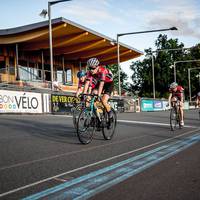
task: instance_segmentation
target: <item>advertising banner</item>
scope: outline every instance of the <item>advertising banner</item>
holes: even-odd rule
[[[114,99],[109,99],[109,103],[114,110],[120,112],[124,112],[124,100],[123,99],[119,99],[115,98],[117,99],[112,98]]]
[[[185,102],[184,103],[184,110],[189,110],[189,102],[187,101]]]
[[[153,100],[142,99],[141,102],[141,110],[144,111],[154,111],[154,105]]]
[[[169,110],[170,108],[169,103],[168,105],[168,101],[164,100],[166,101],[163,101],[163,110]]]
[[[55,113],[59,112],[62,113],[70,113],[72,108],[77,104],[80,103],[80,99],[73,96],[62,95],[52,94],[51,97],[52,112]]]
[[[70,113],[72,108],[75,106],[75,105],[80,103],[80,99],[73,96],[62,95],[52,94],[51,96],[51,100],[52,112],[55,113]],[[109,104],[113,107],[115,111],[122,112],[124,112],[124,100],[122,99],[109,99]]]
[[[163,110],[163,105],[162,101],[157,100],[153,100],[153,107],[154,109],[152,110]]]
[[[18,91],[14,91],[0,90],[0,113],[42,113],[42,105],[41,94],[37,93],[25,92]]]

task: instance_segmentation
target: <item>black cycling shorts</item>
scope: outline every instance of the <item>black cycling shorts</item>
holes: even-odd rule
[[[103,92],[104,94],[108,94],[110,96],[113,90],[114,86],[114,82],[113,81],[111,82],[104,83]]]
[[[107,95],[111,96],[111,94],[113,90],[114,86],[114,82],[112,81],[110,82],[104,82],[104,84],[102,92],[103,94],[107,94]],[[94,87],[96,88],[93,88],[98,90],[100,82],[98,82],[98,84]]]

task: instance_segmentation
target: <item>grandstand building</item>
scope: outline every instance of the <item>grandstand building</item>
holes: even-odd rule
[[[0,86],[15,86],[18,88],[22,88],[29,87],[50,90],[51,86],[50,54],[49,51],[49,30],[48,21],[36,23],[15,28],[0,30]],[[63,18],[52,19],[52,30],[53,52],[53,62],[54,80],[62,84],[63,90],[72,92],[76,90],[78,81],[76,75],[80,69],[85,69],[87,60],[92,57],[97,57],[103,65],[113,64],[117,64],[117,45],[115,40],[85,27]],[[120,60],[123,62],[140,56],[143,53],[127,45],[120,43]]]

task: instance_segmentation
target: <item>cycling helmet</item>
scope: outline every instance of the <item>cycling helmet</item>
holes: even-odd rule
[[[80,78],[84,76],[86,76],[86,72],[84,71],[80,71],[77,73],[77,77]]]
[[[197,96],[200,96],[200,92],[199,93],[198,91]]]
[[[90,58],[87,62],[87,66],[90,68],[96,68],[99,64],[100,63],[98,59],[96,58]]]
[[[174,82],[170,84],[170,88],[173,89],[177,87],[179,85],[175,82]]]

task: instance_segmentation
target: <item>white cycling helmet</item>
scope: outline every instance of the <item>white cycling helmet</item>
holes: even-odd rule
[[[170,84],[170,89],[173,89],[177,87],[179,85],[175,82],[174,82]]]
[[[198,91],[197,96],[200,96],[200,92],[199,93]]]
[[[96,68],[99,64],[100,63],[98,59],[96,58],[90,58],[87,62],[87,66],[90,68]]]

